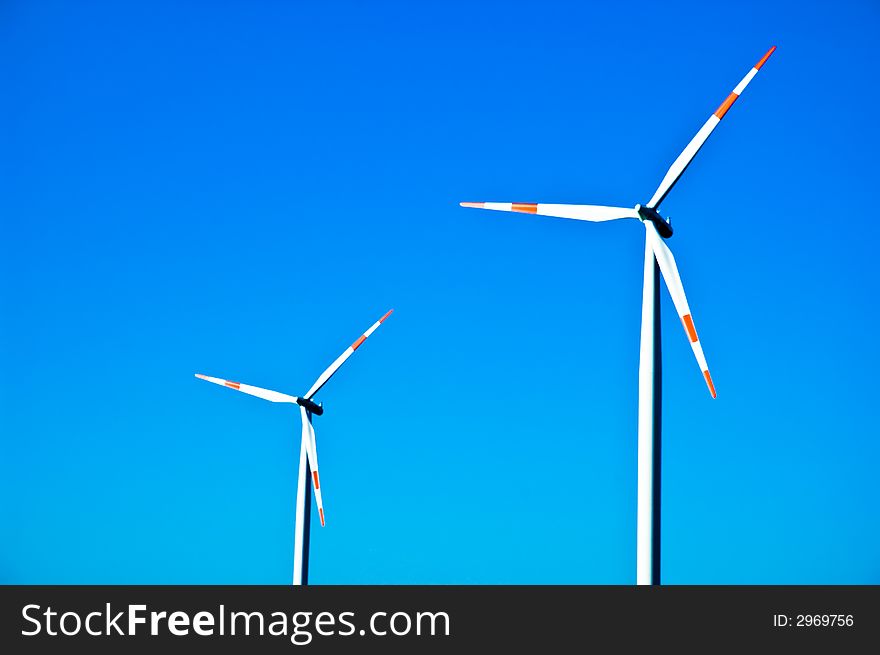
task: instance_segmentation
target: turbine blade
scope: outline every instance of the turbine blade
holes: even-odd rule
[[[394,312],[393,308],[375,323],[337,358],[319,377],[303,398],[310,400],[326,383],[342,365],[379,326]]]
[[[195,377],[206,381],[233,389],[254,396],[277,403],[296,403],[297,398],[286,394],[249,385],[195,373]]]
[[[646,206],[650,208],[657,208],[686,169],[702,146],[730,108],[775,50],[777,46],[773,46],[768,51],[754,66],[711,116],[670,167],[657,190]]]
[[[306,446],[309,465],[311,472],[311,482],[313,489],[322,527],[325,527],[325,521],[318,468],[318,463],[315,434],[314,429],[311,423],[311,418],[307,410],[301,406],[302,432],[302,439]]]
[[[489,202],[461,202],[462,207],[487,209],[491,210],[524,213],[594,222],[602,222],[626,218],[638,218],[639,216],[635,209],[592,205],[550,204],[542,203],[511,203]]]
[[[712,397],[716,398],[716,392],[700,342],[698,338],[681,279],[676,263],[671,251],[658,233],[652,221],[643,221],[647,231],[647,237],[658,263],[663,277],[686,333],[699,366]]]

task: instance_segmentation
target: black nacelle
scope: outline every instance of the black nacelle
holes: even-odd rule
[[[297,403],[303,407],[312,414],[319,416],[323,414],[323,409],[321,405],[317,404],[310,400],[303,398],[297,398]]]
[[[673,232],[671,225],[654,209],[641,206],[639,206],[637,210],[643,220],[649,220],[653,222],[660,236],[666,239],[672,236]]]

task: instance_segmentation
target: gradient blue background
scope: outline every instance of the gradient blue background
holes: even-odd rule
[[[809,3],[328,3],[5,2],[0,10],[2,237],[0,241],[0,581],[8,583],[289,583],[299,422],[294,411],[197,381],[195,371],[302,394],[321,370],[389,307],[397,311],[320,394],[327,411],[316,422],[328,525],[313,531],[313,583],[634,583],[635,575],[636,411],[643,230],[632,221],[601,225],[460,209],[461,199],[632,204],[647,201],[673,158],[771,44],[779,47],[662,207],[677,227],[672,242],[719,394],[711,401],[666,291],[664,295],[663,578],[668,583],[880,583],[880,488],[876,390],[878,297],[877,244],[879,5],[866,0],[815,6]]]

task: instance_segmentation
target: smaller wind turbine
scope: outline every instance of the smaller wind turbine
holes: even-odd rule
[[[312,415],[323,415],[323,405],[314,402],[313,397],[360,346],[394,311],[390,310],[375,323],[338,357],[318,378],[304,396],[298,397],[254,386],[199,374],[195,374],[198,378],[276,403],[286,403],[299,405],[302,427],[295,524],[293,585],[304,585],[308,583],[308,565],[311,504],[309,478],[313,487],[322,527],[326,525],[319,478],[315,432],[312,423]]]

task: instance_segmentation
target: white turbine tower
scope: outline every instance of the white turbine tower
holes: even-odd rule
[[[338,357],[318,378],[304,396],[298,397],[249,385],[199,374],[195,374],[198,378],[276,403],[286,403],[299,405],[302,426],[295,520],[293,585],[306,585],[308,581],[308,567],[311,499],[309,477],[314,490],[315,498],[322,528],[325,524],[325,518],[320,483],[315,433],[312,423],[312,415],[323,415],[323,406],[312,401],[315,395],[355,351],[394,311],[390,310],[375,323]]]
[[[639,375],[637,533],[637,585],[660,584],[660,455],[661,433],[661,371],[659,273],[663,277],[710,393],[715,398],[716,392],[694,324],[674,257],[664,240],[672,235],[671,224],[658,213],[659,206],[718,124],[739,96],[776,49],[774,45],[748,73],[711,116],[671,166],[650,201],[645,205],[636,205],[634,209],[602,206],[531,203],[463,202],[461,206],[533,214],[594,222],[631,218],[641,220],[646,230]]]

